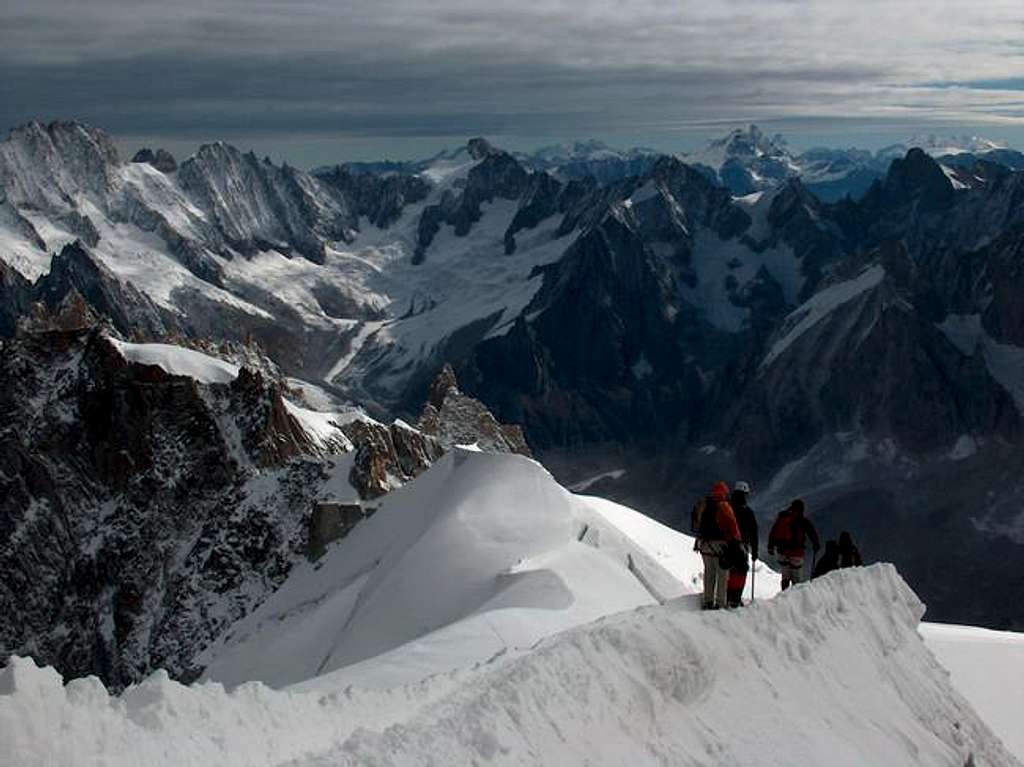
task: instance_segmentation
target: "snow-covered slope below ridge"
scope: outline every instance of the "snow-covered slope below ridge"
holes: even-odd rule
[[[702,569],[701,557],[692,550],[692,540],[624,507],[600,499],[574,496],[557,484],[543,468],[529,459],[455,450],[417,480],[383,498],[376,515],[314,565],[299,569],[261,608],[232,629],[205,655],[206,677],[233,685],[256,678],[279,687],[338,669],[339,675],[374,687],[408,681],[486,661],[490,657],[523,651],[545,636],[608,614],[695,592]],[[778,591],[778,575],[763,569],[756,585],[762,598]]]
[[[92,678],[63,685],[53,669],[39,669],[28,659],[12,658],[0,675],[0,756],[20,765],[247,765],[594,764],[774,765],[778,764],[895,765],[1019,765],[964,701],[915,632],[923,608],[890,565],[837,573],[737,613],[699,613],[683,598],[632,610],[550,636],[516,654],[498,654],[472,667],[381,690],[368,689],[337,672],[279,692],[251,682],[228,692],[215,682],[181,686],[159,673],[113,698]]]
[[[659,764],[1018,765],[959,694],[915,631],[924,608],[890,565],[842,571],[777,597],[778,577],[762,569],[758,602],[738,612],[700,613],[692,596],[700,566],[687,538],[611,502],[570,495],[529,459],[459,451],[441,460],[414,482],[386,498],[377,514],[327,554],[321,566],[296,571],[257,617],[237,624],[210,675],[307,680],[277,691],[252,681],[227,689],[212,681],[183,686],[158,673],[112,698],[93,677],[63,684],[57,672],[14,657],[0,674],[0,757],[21,765],[246,765],[595,764]],[[370,636],[381,648],[402,642],[381,655],[329,670],[362,654]],[[344,570],[362,571],[346,582]]]

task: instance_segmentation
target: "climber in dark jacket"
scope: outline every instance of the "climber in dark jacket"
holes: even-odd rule
[[[843,531],[840,535],[838,543],[838,567],[843,568],[863,565],[863,561],[859,550],[853,542],[849,532]]]
[[[828,540],[825,545],[822,557],[818,560],[816,565],[812,574],[812,578],[818,578],[840,567],[840,557],[839,546],[835,540]]]
[[[734,512],[741,535],[744,557],[749,556],[753,564],[758,558],[758,526],[754,510],[747,504],[751,492],[750,485],[744,481],[738,481],[735,486],[731,495],[730,502]],[[738,607],[742,605],[742,595],[745,588],[748,569],[738,567],[731,570],[729,575],[727,603],[729,607]]]

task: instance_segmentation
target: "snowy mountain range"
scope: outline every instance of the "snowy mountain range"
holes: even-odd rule
[[[823,202],[835,202],[847,196],[857,199],[863,196],[874,182],[883,178],[893,160],[902,158],[911,148],[917,148],[951,166],[972,166],[979,161],[991,162],[1015,170],[1024,169],[1024,155],[1000,142],[973,135],[950,136],[922,133],[875,151],[852,148],[817,147],[801,151],[793,150],[781,134],[769,135],[754,124],[732,130],[724,136],[711,141],[701,150],[675,154],[680,160],[699,169],[713,181],[740,196],[771,189],[795,178]],[[562,180],[591,178],[608,183],[647,173],[664,153],[651,148],[635,147],[625,150],[616,149],[597,139],[546,146],[532,152],[512,152],[515,159],[527,169],[545,171]],[[445,150],[426,160],[407,162],[357,162],[344,165],[348,172],[382,174],[418,174],[437,163],[464,156],[466,149]],[[321,175],[332,169],[318,167],[313,174]]]
[[[972,166],[979,161],[991,162],[1017,170],[1024,168],[1024,156],[1000,143],[976,136],[937,136],[933,134],[921,134],[873,152],[856,148],[842,149],[820,147],[798,152],[792,150],[782,135],[769,136],[755,125],[735,129],[722,138],[712,141],[701,151],[680,155],[680,159],[702,169],[714,180],[740,196],[773,188],[790,179],[799,178],[803,185],[822,201],[835,202],[847,196],[860,199],[874,183],[885,176],[892,161],[904,157],[910,149],[918,148],[943,162],[963,166]]]
[[[420,602],[414,570],[379,569],[374,551],[401,552],[413,530],[370,521],[407,514],[402,487],[459,445],[536,455],[565,485],[582,485],[675,526],[711,478],[748,476],[764,521],[796,495],[805,497],[826,537],[850,527],[870,560],[891,560],[928,605],[930,619],[1024,629],[1024,611],[1004,594],[1024,588],[1015,564],[1024,543],[1021,411],[1024,406],[1024,316],[1019,309],[1024,177],[979,144],[951,159],[911,149],[887,163],[860,197],[823,201],[799,169],[821,166],[816,183],[849,179],[842,167],[868,167],[868,157],[791,152],[755,129],[737,132],[698,159],[614,152],[595,144],[546,150],[529,161],[478,139],[417,165],[337,166],[306,172],[214,143],[179,161],[155,149],[125,162],[102,130],[68,122],[22,126],[0,145],[0,421],[4,493],[0,548],[3,608],[19,618],[0,627],[0,647],[121,687],[162,666],[186,681],[201,674],[234,682],[254,673],[250,655],[295,647],[307,629],[356,615],[335,644],[320,646],[323,670],[369,661],[371,648],[421,646],[425,664],[439,649],[419,644],[420,630],[468,621],[473,632],[512,631],[491,613],[519,608],[516,583],[527,582],[532,623],[548,615],[554,632],[599,616],[579,571],[604,566],[549,539],[522,542],[524,559],[549,554],[576,607],[550,576],[481,571],[479,588],[393,625],[374,600]],[[358,505],[356,537],[379,536],[363,553],[308,562],[321,514],[337,514]],[[605,583],[623,610],[652,595],[629,569]],[[660,575],[631,553],[647,584],[665,598],[694,572]],[[557,536],[601,522],[573,506]],[[282,665],[267,682],[294,683],[317,670]],[[756,177],[764,187],[736,190],[720,183]],[[620,533],[602,528],[599,549]]]

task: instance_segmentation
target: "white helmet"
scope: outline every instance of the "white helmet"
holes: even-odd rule
[[[745,481],[738,481],[734,486],[735,491],[744,493],[749,495],[751,491],[750,485]]]

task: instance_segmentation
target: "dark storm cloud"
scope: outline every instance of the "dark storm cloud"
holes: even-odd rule
[[[119,0],[79,3],[39,0],[28,6],[0,10],[0,124],[11,125],[35,117],[75,117],[131,136],[231,136],[319,135],[422,137],[475,133],[529,135],[663,132],[740,120],[882,120],[911,116],[926,120],[989,119],[984,109],[1001,101],[991,120],[1018,120],[1023,112],[1004,93],[1019,89],[1008,76],[1020,61],[1018,3],[860,2],[824,2],[728,0],[706,4],[650,2],[491,2],[385,0],[348,2],[235,0],[125,3]],[[914,85],[972,81],[994,87]]]

